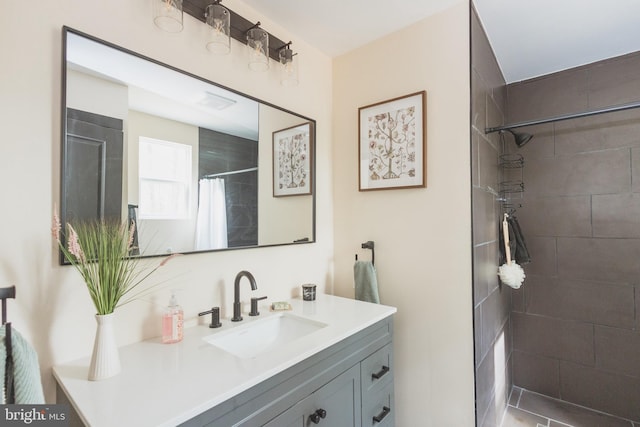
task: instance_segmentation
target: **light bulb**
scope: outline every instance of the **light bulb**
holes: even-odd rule
[[[213,28],[214,32],[218,35],[223,32],[223,24],[222,20],[218,19],[214,19],[214,23]]]

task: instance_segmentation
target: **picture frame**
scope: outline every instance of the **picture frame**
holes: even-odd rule
[[[426,187],[426,90],[406,95],[359,108],[358,130],[359,148],[359,191]]]
[[[312,179],[311,162],[313,140],[312,123],[306,122],[301,124],[273,132],[273,197],[280,197],[304,195],[312,195]]]

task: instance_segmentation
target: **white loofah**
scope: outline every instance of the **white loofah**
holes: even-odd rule
[[[519,289],[524,280],[525,276],[524,270],[514,261],[512,261],[511,256],[509,242],[509,235],[507,219],[508,215],[505,212],[503,223],[502,221],[503,231],[503,235],[506,259],[506,263],[499,267],[498,274],[502,282],[515,289]]]
[[[519,289],[524,280],[525,276],[524,270],[515,261],[511,261],[511,264],[505,264],[499,267],[498,274],[502,282],[515,289]]]

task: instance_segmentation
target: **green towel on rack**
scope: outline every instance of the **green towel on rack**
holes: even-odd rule
[[[354,265],[355,295],[356,299],[358,300],[375,303],[380,303],[375,266],[369,261],[356,261]]]
[[[13,376],[15,400],[15,404],[45,404],[44,399],[37,354],[32,347],[12,325],[11,329],[13,366],[13,372],[7,373]],[[5,368],[7,356],[5,342],[5,324],[0,329],[0,380],[4,391]]]

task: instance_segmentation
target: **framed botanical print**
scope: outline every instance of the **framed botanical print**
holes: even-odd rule
[[[426,90],[359,108],[359,191],[420,187],[426,187]]]
[[[312,174],[310,169],[312,164],[311,159],[313,140],[312,123],[309,122],[273,132],[273,197],[304,195],[311,194],[311,184]]]

